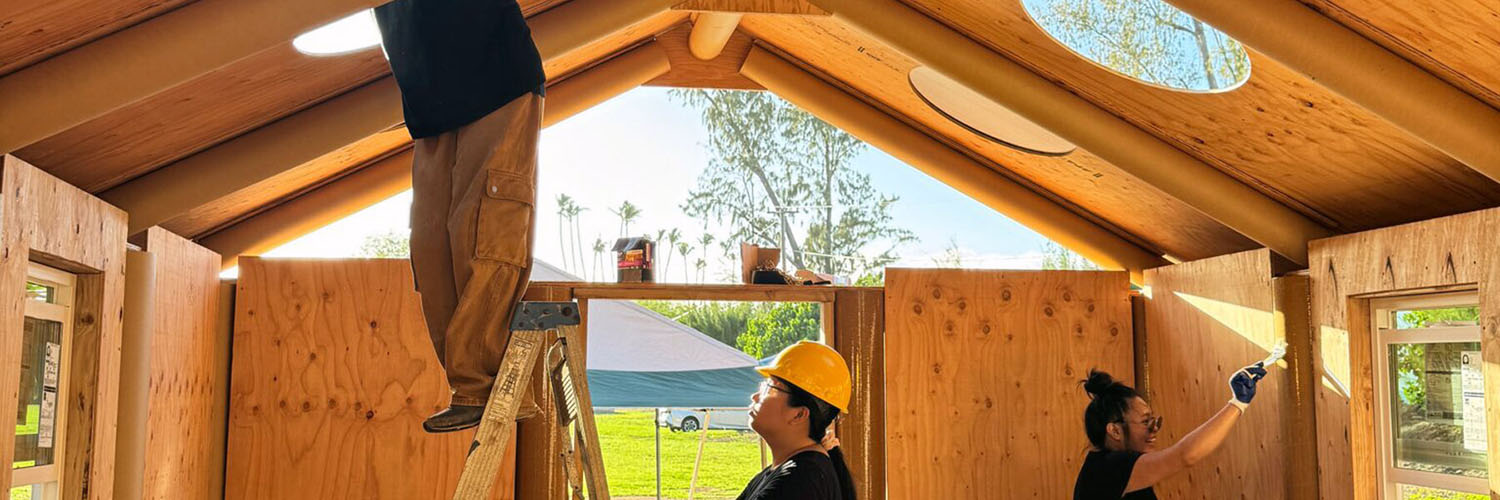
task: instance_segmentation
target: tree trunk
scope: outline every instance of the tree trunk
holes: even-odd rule
[[[1200,56],[1204,73],[1209,89],[1216,89],[1220,88],[1217,81],[1211,59],[1204,24],[1200,21],[1193,19],[1193,34],[1200,52]]]
[[[773,188],[761,169],[757,168],[750,169],[760,183],[777,214],[782,226],[782,233],[788,243],[789,253],[788,260],[799,269],[805,268],[802,258],[802,251],[791,231],[791,226],[785,214],[782,204],[778,199]]]

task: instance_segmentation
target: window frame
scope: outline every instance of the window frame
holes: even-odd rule
[[[1397,468],[1394,462],[1391,400],[1393,388],[1390,383],[1389,349],[1393,344],[1481,343],[1481,328],[1477,325],[1402,329],[1398,329],[1393,316],[1396,311],[1403,310],[1479,306],[1480,298],[1476,290],[1464,292],[1372,299],[1370,307],[1372,318],[1372,364],[1375,400],[1375,427],[1379,465],[1377,471],[1382,499],[1398,500],[1399,485],[1403,485],[1449,490],[1461,493],[1488,494],[1488,479],[1475,478]]]
[[[26,299],[24,317],[47,321],[57,321],[61,326],[60,338],[61,342],[57,391],[58,399],[55,409],[53,432],[53,463],[45,466],[35,466],[17,469],[12,465],[12,478],[6,492],[14,488],[34,485],[39,487],[33,490],[33,500],[54,500],[59,497],[65,474],[67,408],[66,399],[69,382],[73,326],[73,309],[76,292],[76,277],[72,274],[31,261],[28,266],[26,281],[52,287],[53,302]]]

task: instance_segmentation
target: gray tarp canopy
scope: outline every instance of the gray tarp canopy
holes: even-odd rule
[[[664,407],[697,408],[746,407],[761,378],[754,370],[756,359],[705,334],[630,301],[620,300],[590,300],[588,310],[587,372],[593,407],[630,407],[653,408]],[[532,281],[582,281],[576,277],[540,260],[535,260],[531,276]]]

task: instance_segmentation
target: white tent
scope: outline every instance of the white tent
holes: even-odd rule
[[[756,359],[694,329],[627,300],[590,300],[588,308],[587,369],[593,405],[601,407],[738,407],[747,405],[749,396],[756,388],[761,378],[753,369]],[[577,277],[540,260],[534,260],[531,281],[581,281]]]

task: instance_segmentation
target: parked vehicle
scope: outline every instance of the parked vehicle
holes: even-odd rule
[[[706,412],[702,410],[681,408],[659,409],[657,422],[658,426],[666,427],[673,431],[695,432],[703,428],[704,421],[708,423],[709,429],[714,430],[750,430],[749,423],[748,408],[716,408],[708,409],[712,414],[711,418],[707,417]]]

